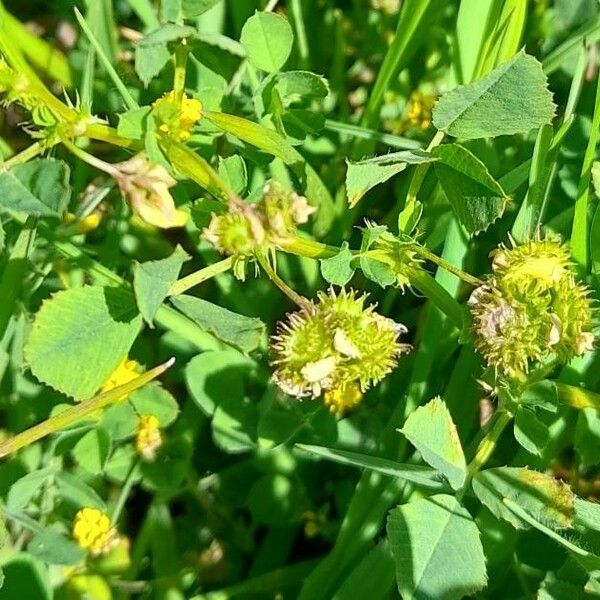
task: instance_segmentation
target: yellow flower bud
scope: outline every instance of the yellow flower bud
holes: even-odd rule
[[[139,419],[136,440],[136,449],[138,453],[144,459],[150,461],[154,460],[158,451],[162,444],[162,437],[160,432],[158,419],[153,415],[141,415]]]

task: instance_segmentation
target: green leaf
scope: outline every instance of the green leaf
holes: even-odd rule
[[[508,199],[499,183],[494,180],[483,163],[464,147],[457,144],[447,144],[435,148],[433,153],[439,159],[434,166],[439,181],[455,213],[459,220],[471,234],[475,234],[486,229],[503,214]]]
[[[391,460],[350,451],[328,448],[321,446],[302,444],[296,444],[297,448],[339,463],[366,469],[411,482],[429,489],[444,490],[444,483],[437,472],[429,468],[418,465],[398,463]]]
[[[239,195],[243,195],[247,189],[248,179],[246,164],[242,157],[238,155],[233,155],[226,158],[219,157],[219,162],[218,171],[219,175],[232,191]]]
[[[61,500],[69,503],[78,509],[85,507],[94,507],[102,510],[106,510],[106,506],[104,502],[98,495],[96,491],[79,478],[66,471],[58,471],[55,476],[55,483],[58,489]]]
[[[287,71],[275,75],[271,85],[276,89],[281,100],[284,106],[289,106],[299,101],[303,101],[315,98],[325,98],[329,92],[329,88],[327,80],[323,77],[308,71]]]
[[[453,496],[438,495],[428,498],[418,499],[392,509],[389,514],[387,528],[390,547],[395,560],[398,589],[403,598],[458,600],[483,588],[487,582],[485,559],[477,527],[466,509]]]
[[[246,50],[250,63],[255,67],[271,73],[279,71],[287,61],[292,49],[294,38],[293,32],[288,20],[277,14],[256,11],[254,15],[247,20],[242,29],[240,41]]]
[[[396,273],[390,264],[375,259],[368,256],[367,253],[379,238],[388,238],[389,242],[394,243],[396,240],[393,235],[389,232],[386,226],[370,224],[362,230],[361,251],[359,257],[359,261],[360,267],[364,275],[369,279],[384,288],[397,282]]]
[[[32,499],[40,493],[48,479],[54,474],[55,470],[53,467],[48,467],[27,474],[20,478],[11,486],[6,499],[6,505],[12,510],[20,510],[26,507]]]
[[[333,257],[325,259],[320,259],[321,274],[327,282],[335,285],[344,286],[350,281],[354,274],[354,269],[351,264],[353,257],[352,253],[347,242],[343,242],[339,252]]]
[[[78,400],[88,399],[98,390],[126,357],[140,329],[141,321],[132,295],[127,289],[112,287],[87,286],[79,288],[73,288],[56,293],[51,299],[45,301],[35,317],[30,335],[25,346],[25,357],[33,374],[42,382]]]
[[[549,475],[521,467],[497,467],[479,472],[474,478],[472,483],[474,492],[481,502],[485,505],[499,518],[506,520],[516,528],[523,529],[529,526],[504,504],[503,499],[507,498],[519,504],[523,510],[537,520],[541,520],[556,529],[572,527],[574,512],[574,496],[569,486],[555,479]]]
[[[468,85],[461,86],[443,95],[433,108],[433,122],[436,128],[452,136],[465,139],[471,139],[523,133],[551,122],[554,115],[554,107],[552,96],[547,87],[547,79],[539,62],[533,57],[521,51],[508,61],[500,65],[485,77]]]
[[[574,446],[580,458],[583,467],[597,466],[600,462],[600,415],[597,410],[588,408],[582,410],[578,416],[575,434]]]
[[[184,38],[191,37],[195,34],[195,29],[188,26],[178,25],[171,23],[167,23],[158,29],[152,32],[145,37],[136,45],[135,52],[135,69],[143,84],[147,86],[151,80],[159,74],[171,56],[168,44]]]
[[[50,581],[48,570],[41,561],[35,559],[26,552],[15,552],[7,556],[3,561],[2,567],[6,578],[0,593],[7,599],[14,599],[25,598],[29,600],[53,600],[54,594]]]
[[[184,18],[194,18],[199,16],[206,12],[222,0],[181,0],[182,11]]]
[[[192,398],[204,413],[209,416],[213,415],[222,398],[233,398],[241,402],[244,396],[245,382],[248,372],[253,363],[249,358],[232,349],[205,352],[194,357],[185,367],[184,375],[186,384]]]
[[[156,313],[169,293],[170,286],[178,279],[182,265],[191,257],[178,245],[174,251],[168,258],[141,263],[135,262],[133,269],[133,287],[138,307],[145,321],[152,327]]]
[[[549,425],[556,420],[556,416],[552,413],[546,412],[537,413],[530,409],[524,406],[519,406],[515,415],[514,428],[514,434],[517,441],[529,452],[539,457],[543,456],[544,451],[547,447],[550,436]],[[544,422],[543,415],[547,415],[548,423]]]
[[[28,552],[35,558],[50,564],[69,565],[73,565],[82,561],[85,556],[85,551],[64,535],[49,527],[34,535],[27,547]]]
[[[73,448],[72,453],[75,460],[81,467],[95,475],[100,474],[103,470],[111,450],[111,438],[105,430],[99,426],[85,433]]]
[[[179,405],[171,393],[164,389],[160,383],[156,381],[148,384],[129,395],[128,401],[134,408],[138,415],[152,415],[156,417],[162,429],[172,424],[176,419],[179,412]]]
[[[419,150],[405,150],[355,162],[347,161],[346,184],[346,193],[350,207],[354,207],[370,189],[388,180],[395,175],[403,171],[410,164],[417,164],[428,163],[436,160],[431,154]]]
[[[140,140],[144,137],[146,129],[146,120],[151,110],[150,106],[145,106],[136,109],[132,109],[118,115],[119,119],[117,130],[118,134],[129,139]]]
[[[25,213],[29,215],[60,217],[66,209],[70,198],[71,190],[69,182],[70,170],[67,164],[61,160],[37,158],[15,166],[8,171],[0,172],[0,208]]]
[[[248,317],[238,314],[199,298],[187,295],[181,295],[170,299],[174,306],[200,326],[214,335],[220,340],[244,352],[249,352],[256,349],[263,342],[266,330],[265,325],[260,319]]]
[[[465,481],[467,470],[465,459],[456,427],[446,406],[441,398],[436,397],[425,405],[418,408],[410,414],[401,431],[420,453],[425,461],[445,475],[453,489],[460,489]]]

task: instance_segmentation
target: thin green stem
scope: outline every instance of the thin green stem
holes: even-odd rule
[[[135,483],[135,476],[138,470],[139,460],[135,460],[132,465],[128,473],[124,483],[121,489],[116,503],[111,516],[111,521],[114,525],[117,523],[123,510],[132,488]]]
[[[414,170],[407,195],[406,206],[408,206],[415,203],[419,191],[422,185],[430,165],[430,163],[421,163]],[[445,134],[441,131],[438,131],[435,135],[426,149],[427,152],[431,152],[436,147],[440,145],[443,140]]]
[[[106,173],[112,177],[118,177],[120,174],[117,168],[110,164],[86,152],[67,139],[61,139],[62,142],[69,151],[88,164]]]
[[[272,267],[266,255],[260,252],[257,252],[256,257],[257,261],[274,284],[289,298],[296,304],[301,307],[307,307],[311,304],[307,299],[301,296],[285,283]]]
[[[438,266],[462,279],[464,282],[476,287],[483,285],[484,282],[480,279],[465,272],[459,268],[430,251],[426,248],[418,244],[414,244],[411,248],[418,254],[424,258],[432,262]]]
[[[0,164],[0,170],[7,171],[18,164],[22,164],[34,158],[43,152],[48,147],[46,142],[37,141],[15,155]]]
[[[175,359],[173,358],[168,361],[150,370],[131,381],[94,397],[77,405],[73,406],[54,416],[22,432],[0,444],[0,458],[10,455],[23,448],[49,435],[72,425],[86,417],[116,402],[161,375],[174,363]]]
[[[111,61],[106,55],[96,37],[90,28],[82,15],[77,8],[74,8],[74,13],[79,24],[89,41],[94,48],[98,57],[102,63],[108,74],[121,95],[125,103],[130,110],[139,108],[139,106],[117,73]]]
[[[506,426],[511,422],[513,415],[509,412],[505,410],[499,409],[492,418],[492,422],[487,432],[479,444],[474,457],[467,467],[467,481],[470,481],[473,477],[487,462],[493,453],[497,445],[499,439]]]
[[[303,15],[302,8],[302,4],[301,0],[291,0],[291,10],[296,31],[296,37],[298,44],[298,50],[300,58],[300,64],[303,69],[309,69],[309,49]]]
[[[175,52],[175,64],[173,88],[177,105],[180,106],[183,100],[185,90],[186,70],[188,51],[188,47],[184,40],[177,48]]]
[[[183,293],[193,287],[215,276],[226,272],[232,268],[234,261],[233,257],[228,257],[218,262],[207,266],[184,277],[173,283],[169,291],[169,296],[175,296]]]

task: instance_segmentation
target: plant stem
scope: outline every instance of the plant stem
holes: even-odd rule
[[[173,89],[175,96],[175,102],[179,107],[182,103],[185,91],[186,69],[188,51],[188,47],[184,39],[183,41],[177,48],[175,52],[175,67]]]
[[[86,152],[67,139],[62,139],[61,141],[70,152],[88,164],[106,173],[112,177],[118,178],[119,174],[119,170],[112,165]]]
[[[0,164],[0,170],[7,171],[16,165],[24,163],[42,153],[47,147],[46,142],[37,141],[15,155]]]
[[[467,467],[467,482],[471,480],[476,473],[482,468],[489,459],[494,451],[498,441],[502,433],[513,417],[511,413],[503,409],[499,409],[492,418],[492,422],[484,437],[479,444],[474,457]]]
[[[262,253],[259,252],[255,255],[257,260],[265,272],[274,284],[289,298],[296,304],[302,307],[309,307],[310,303],[308,300],[297,293],[283,281],[272,267],[267,257]]]
[[[128,473],[125,481],[121,489],[116,503],[111,516],[111,523],[116,524],[119,519],[128,497],[135,482],[135,476],[138,470],[139,460],[135,460],[132,465]]]
[[[94,397],[77,405],[73,406],[54,416],[22,432],[0,444],[0,458],[7,456],[51,434],[67,427],[103,408],[118,401],[162,374],[174,363],[175,359],[173,358],[150,370],[131,381]]]
[[[169,296],[175,296],[183,293],[193,287],[215,276],[228,271],[233,265],[234,259],[230,256],[216,263],[207,266],[184,277],[173,283],[169,291]]]
[[[423,246],[415,243],[411,248],[418,254],[461,279],[465,282],[475,287],[483,285],[484,281],[465,272],[454,265],[433,253]]]

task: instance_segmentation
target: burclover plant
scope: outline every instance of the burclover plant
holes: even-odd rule
[[[600,8],[592,1],[563,20],[566,2],[459,1],[440,4],[429,0],[377,0],[349,3],[338,0],[186,0],[85,2],[85,16],[61,1],[47,20],[43,3],[19,3],[27,28],[5,10],[0,0],[0,91],[1,97],[0,242],[0,597],[46,598],[199,597],[372,598],[574,598],[600,590],[597,502],[600,437],[595,306],[600,272],[597,142],[600,135],[600,97],[596,45]],[[480,256],[492,247],[491,264]]]
[[[476,347],[484,356],[489,366],[504,376],[523,380],[533,365],[546,362],[551,359],[564,363],[594,348],[593,321],[593,306],[589,288],[578,281],[568,250],[557,238],[532,240],[520,246],[512,242],[510,247],[500,247],[492,253],[492,273],[484,284],[473,291],[468,302],[473,319],[473,329]]]

